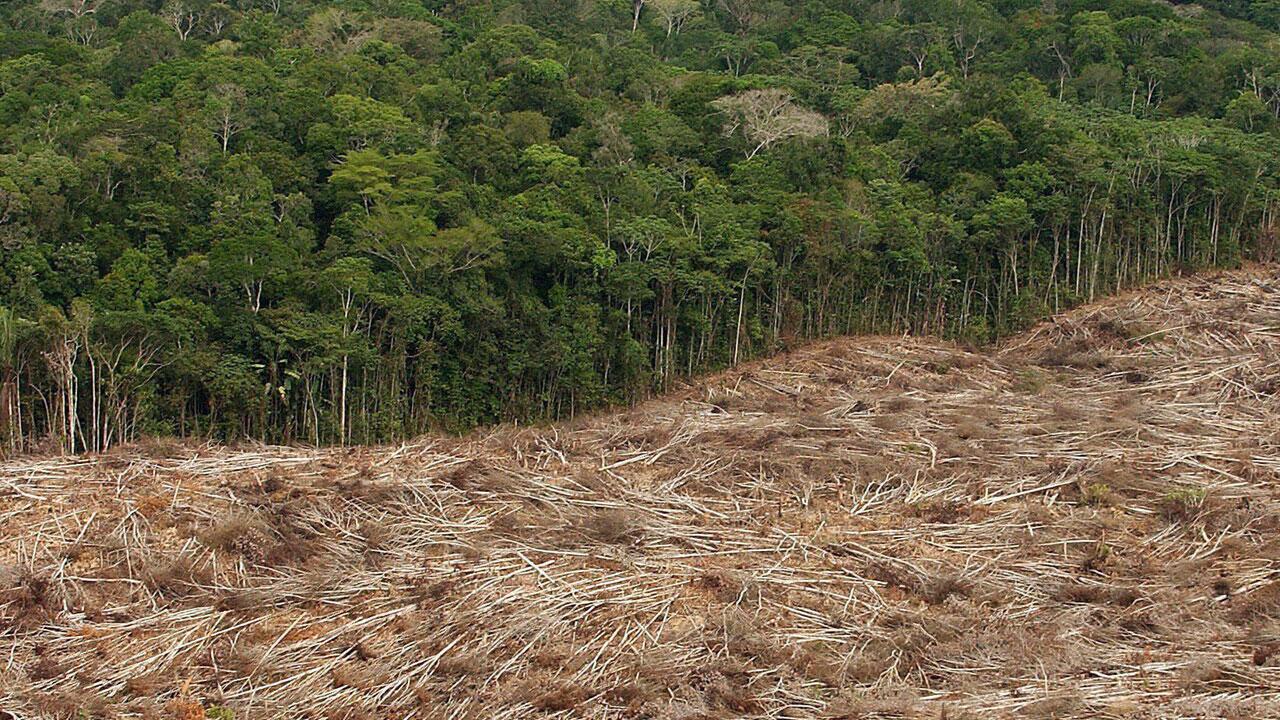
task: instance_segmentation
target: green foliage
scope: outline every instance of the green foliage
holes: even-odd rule
[[[1087,505],[1102,506],[1112,505],[1113,499],[1111,488],[1106,483],[1089,483],[1082,490],[1082,499]]]
[[[1166,493],[1163,497],[1161,503],[1161,511],[1165,518],[1174,521],[1181,521],[1186,520],[1194,516],[1204,504],[1207,498],[1207,494],[1204,488],[1179,488]]]
[[[1130,0],[1078,3],[911,2],[900,7],[819,0],[649,0],[643,3],[192,2],[190,16],[132,0],[99,3],[80,17],[47,0],[0,3],[0,398],[0,432],[11,450],[51,435],[69,449],[100,449],[147,431],[321,443],[370,441],[503,419],[538,420],[639,397],[687,375],[767,353],[794,340],[850,332],[934,332],[977,343],[993,341],[1049,312],[1167,273],[1234,263],[1273,251],[1280,186],[1280,67],[1275,3],[1210,3],[1195,13]],[[1037,393],[1044,377],[1032,369],[1013,380],[1020,391]],[[1160,336],[1116,330],[1138,342]]]

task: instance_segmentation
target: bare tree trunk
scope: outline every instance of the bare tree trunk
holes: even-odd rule
[[[732,364],[736,366],[739,362],[741,341],[741,336],[744,314],[746,281],[749,271],[744,274],[740,289],[739,305],[735,331]]]

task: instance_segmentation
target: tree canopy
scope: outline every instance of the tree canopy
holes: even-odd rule
[[[49,440],[68,450],[96,450],[149,433],[320,443],[365,442],[507,419],[538,420],[639,398],[678,379],[820,335],[911,330],[987,342],[1051,311],[1164,274],[1274,256],[1280,166],[1280,14],[1272,2],[893,0],[559,0],[338,0],[19,0],[0,4],[0,442],[11,451]]]

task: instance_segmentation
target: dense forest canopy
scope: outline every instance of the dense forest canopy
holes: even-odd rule
[[[69,450],[98,449],[151,432],[318,443],[371,441],[504,419],[540,419],[638,397],[683,375],[757,356],[797,339],[849,332],[913,330],[986,341],[1055,309],[1158,275],[1274,254],[1280,150],[1280,1],[1185,4],[1128,0],[503,0],[460,2],[433,0],[36,0],[0,4],[0,440],[11,451],[48,438]]]

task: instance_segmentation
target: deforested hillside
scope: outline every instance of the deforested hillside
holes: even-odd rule
[[[734,370],[633,409],[543,428],[503,428],[463,438],[427,437],[405,445],[337,450],[144,444],[96,457],[12,460],[0,469],[0,705],[11,717],[326,718],[874,718],[1276,718],[1280,708],[1280,274],[1271,266],[1168,282],[1057,317],[987,353],[923,338],[875,337],[830,341]]]

